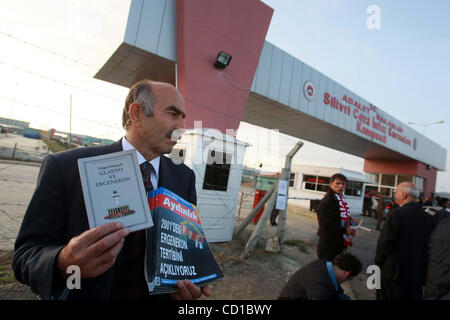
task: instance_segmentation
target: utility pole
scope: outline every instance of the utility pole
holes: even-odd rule
[[[277,197],[278,181],[274,184],[273,191],[267,201],[267,204],[258,222],[256,227],[252,233],[249,239],[243,252],[240,257],[241,260],[244,260],[253,249],[257,243],[266,225],[268,219],[276,204]]]
[[[291,164],[292,159],[299,149],[303,146],[303,142],[299,141],[291,150],[286,157],[285,165],[280,178],[266,194],[248,216],[244,220],[235,231],[234,236],[239,235],[262,208],[267,202],[267,204],[258,222],[256,227],[250,237],[243,252],[239,258],[243,261],[253,249],[257,243],[266,225],[266,223],[271,213],[276,206],[278,194],[278,188],[282,180],[289,182]],[[289,185],[288,183],[286,192],[286,205],[285,209],[279,211],[278,229],[277,231],[281,250],[284,239],[286,224],[286,213]]]
[[[285,161],[285,165],[282,171],[281,175],[280,180],[284,180],[287,181],[286,196],[286,208],[279,211],[278,225],[278,229],[277,231],[278,235],[278,239],[281,251],[283,250],[286,225],[286,210],[289,197],[288,196],[291,167],[292,159],[294,156],[303,145],[304,143],[300,140],[291,150],[286,157]],[[277,192],[278,190],[274,191]]]

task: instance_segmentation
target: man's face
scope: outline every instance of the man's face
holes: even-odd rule
[[[338,194],[342,194],[344,191],[346,187],[346,182],[338,178],[331,182],[330,181],[330,186],[333,191]]]
[[[153,116],[148,117],[144,117],[141,124],[139,133],[140,137],[144,143],[146,148],[152,152],[160,155],[170,153],[176,143],[176,139],[172,139],[172,135],[175,130],[180,130],[184,128],[184,119],[185,115],[184,110],[184,101],[179,92],[174,87],[166,85],[156,85],[152,88],[155,95],[155,101],[153,111]]]
[[[407,198],[407,195],[405,191],[404,193],[404,188],[405,186],[410,187],[415,187],[411,184],[408,184],[404,182],[402,183],[401,183],[397,186],[394,197],[395,197],[395,202],[400,206],[402,206],[405,202]]]

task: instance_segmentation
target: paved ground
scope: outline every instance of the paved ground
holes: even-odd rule
[[[232,299],[236,300],[245,299],[276,299],[291,275],[302,266],[316,259],[317,229],[317,220],[315,214],[307,210],[292,207],[288,213],[286,240],[286,244],[281,254],[266,253],[264,249],[267,239],[276,234],[276,229],[267,224],[263,235],[255,248],[245,260],[241,261],[239,257],[242,252],[249,237],[255,226],[251,225],[239,236],[228,243],[216,243],[212,244],[213,251],[225,275],[224,279],[211,285],[214,294],[213,299]],[[366,284],[368,276],[365,271],[369,265],[373,264],[373,260],[378,232],[359,230],[353,247],[350,251],[358,257],[363,264],[363,271],[353,280],[342,285],[346,293],[354,300],[375,300],[375,291],[368,289]],[[375,228],[375,220],[366,218],[363,224],[369,228]],[[241,217],[245,217],[249,210],[245,210]],[[242,220],[235,223],[237,227]]]
[[[12,249],[25,211],[31,198],[33,192],[36,185],[37,176],[39,171],[39,164],[23,164],[19,162],[0,160],[0,249]]]

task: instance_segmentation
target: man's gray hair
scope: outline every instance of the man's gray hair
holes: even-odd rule
[[[406,194],[416,199],[420,196],[420,192],[415,188],[406,186],[405,185],[402,189]]]
[[[147,117],[153,116],[153,107],[155,102],[155,98],[151,86],[151,81],[146,79],[145,79],[138,82],[131,87],[125,102],[122,118],[122,124],[124,129],[128,129],[130,123],[129,111],[129,107],[132,103],[136,102],[143,108],[144,112]]]

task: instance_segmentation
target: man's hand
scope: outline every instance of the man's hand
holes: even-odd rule
[[[124,238],[130,233],[129,229],[124,229],[121,223],[112,222],[86,231],[80,235],[71,239],[69,243],[61,250],[57,257],[57,265],[62,275],[66,276],[67,267],[71,265],[77,265],[81,269],[81,278],[92,278],[101,275],[114,265],[117,256],[123,246]]]
[[[178,288],[178,292],[174,293],[171,294],[171,298],[174,300],[192,300],[200,298],[202,294],[203,294],[208,297],[212,295],[210,288],[206,285],[202,287],[201,288],[195,285],[190,281],[186,279],[183,282],[179,280],[177,283]]]
[[[347,230],[347,236],[351,236],[354,237],[356,232],[354,231],[356,230],[350,227],[348,227]]]

